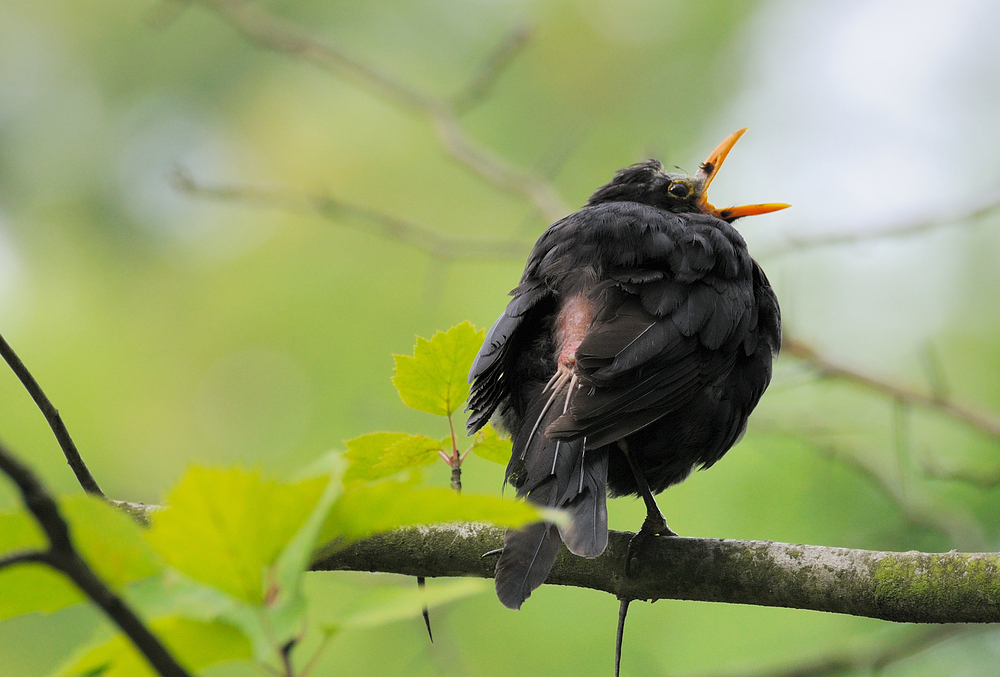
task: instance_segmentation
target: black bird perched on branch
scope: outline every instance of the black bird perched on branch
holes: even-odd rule
[[[749,255],[745,241],[731,224],[737,218],[779,210],[789,205],[764,204],[718,209],[708,203],[706,192],[726,156],[745,130],[738,130],[719,145],[693,176],[668,172],[653,159],[625,168],[590,197],[586,206],[552,225],[536,243],[510,303],[491,329],[471,369],[468,430],[474,433],[498,413],[499,424],[513,435],[513,451],[505,479],[533,504],[567,510],[572,519],[568,525],[536,524],[507,533],[494,581],[500,602],[515,610],[547,578],[562,542],[574,554],[594,558],[602,553],[608,541],[606,496],[639,495],[646,502],[647,518],[630,544],[626,572],[636,547],[652,535],[673,535],[652,496],[685,479],[695,467],[710,468],[742,437],[748,417],[770,381],[772,361],[781,344],[778,302],[762,270]]]

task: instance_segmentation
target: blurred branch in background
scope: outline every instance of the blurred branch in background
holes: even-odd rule
[[[243,0],[194,0],[200,4],[215,11],[254,44],[306,61],[326,70],[351,79],[393,105],[425,116],[432,124],[445,151],[455,160],[472,172],[498,188],[527,199],[549,220],[555,220],[570,212],[553,186],[542,177],[514,166],[478,144],[466,134],[459,121],[459,116],[483,100],[498,77],[527,41],[528,31],[522,27],[515,28],[484,63],[473,78],[451,99],[439,99],[423,93],[364,63],[334,46],[322,42],[308,35],[297,26],[269,14],[254,3]]]
[[[910,526],[928,529],[942,535],[953,545],[964,550],[981,551],[990,546],[978,523],[970,516],[959,512],[952,507],[944,507],[921,500],[921,495],[903,491],[904,478],[893,479],[862,461],[859,454],[843,451],[833,442],[824,442],[823,438],[833,433],[818,431],[795,431],[786,423],[756,421],[754,425],[754,432],[793,439],[809,447],[819,454],[845,467],[862,480],[873,486],[897,509],[901,516]]]
[[[955,419],[962,421],[1000,443],[1000,418],[975,410],[970,407],[955,401],[944,392],[925,394],[898,386],[879,378],[836,363],[824,357],[816,350],[807,344],[786,335],[783,339],[782,351],[786,355],[794,357],[806,363],[822,377],[842,379],[880,393],[902,403],[924,407],[939,411]],[[940,386],[940,373],[936,378]]]
[[[30,470],[19,461],[0,443],[0,468],[18,487],[24,504],[34,517],[50,544],[46,550],[16,552],[0,559],[0,568],[29,563],[45,564],[63,573],[73,581],[85,595],[101,608],[107,615],[131,640],[162,677],[189,677],[187,673],[124,601],[102,581],[76,550],[71,537],[69,526],[62,516],[56,502]]]
[[[877,229],[869,229],[851,232],[834,233],[824,236],[811,237],[788,234],[785,238],[785,245],[766,252],[765,257],[775,257],[825,247],[854,244],[870,240],[893,238],[916,235],[947,226],[971,222],[997,211],[1000,207],[1000,190],[995,190],[990,194],[977,200],[970,206],[959,206],[940,216],[903,222]]]
[[[851,651],[838,652],[824,657],[770,670],[751,672],[727,673],[717,677],[829,677],[857,672],[876,674],[893,664],[902,661],[934,646],[955,638],[983,632],[989,628],[949,625],[914,629],[895,642],[885,642],[876,647],[871,646]]]
[[[345,217],[364,223],[358,229],[402,242],[442,261],[488,259],[522,260],[530,250],[529,244],[513,239],[488,240],[447,236],[427,227],[375,210],[345,203],[329,195],[307,195],[285,190],[217,184],[213,185],[197,183],[185,170],[178,170],[173,177],[175,186],[193,196],[297,212],[314,213],[339,225],[345,225]]]

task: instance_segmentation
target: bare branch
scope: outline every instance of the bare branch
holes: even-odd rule
[[[128,636],[153,667],[164,677],[190,677],[187,673],[124,601],[102,581],[75,549],[71,538],[69,526],[63,518],[55,501],[31,471],[19,461],[0,443],[0,469],[17,485],[25,505],[35,518],[49,541],[49,550],[42,552],[17,553],[6,558],[6,565],[30,562],[43,562],[65,574]]]
[[[989,195],[974,202],[972,206],[961,206],[942,215],[931,218],[902,222],[882,229],[859,232],[843,233],[835,233],[827,236],[813,237],[789,235],[784,246],[768,252],[766,256],[780,256],[818,248],[853,244],[875,239],[893,238],[916,235],[942,227],[980,218],[1000,209],[1000,193],[995,191]]]
[[[910,390],[833,362],[823,357],[813,347],[787,336],[783,339],[782,351],[786,354],[806,362],[822,376],[842,379],[858,384],[909,405],[915,405],[939,411],[965,423],[997,441],[1000,441],[1000,417],[977,411],[940,393],[929,395]]]
[[[938,463],[929,459],[923,459],[922,464],[923,473],[927,477],[933,479],[961,482],[985,490],[990,490],[1000,486],[1000,469],[995,468],[985,472],[976,472],[972,470],[958,469],[953,470],[941,467]]]
[[[955,637],[983,631],[982,628],[947,625],[933,627],[922,627],[908,633],[902,638],[893,642],[883,642],[875,646],[853,651],[839,652],[805,661],[799,664],[761,671],[732,673],[734,677],[820,677],[830,677],[851,672],[857,672],[877,674],[886,667]]]
[[[807,609],[901,622],[936,623],[1000,623],[1000,553],[896,553],[752,541],[659,537],[644,547],[636,576],[624,577],[624,562],[630,533],[612,531],[606,553],[595,559],[584,559],[562,551],[546,583],[587,588],[607,592],[619,598],[640,600],[679,599]],[[483,561],[482,554],[501,545],[504,530],[482,524],[460,524],[399,530],[373,536],[316,561],[313,570],[377,571],[408,575],[493,577],[493,561]]]
[[[351,219],[360,220],[363,224],[354,227],[386,238],[400,241],[442,261],[461,260],[506,259],[519,260],[524,258],[530,250],[530,245],[521,241],[512,239],[493,240],[447,236],[431,229],[378,211],[342,202],[329,195],[310,196],[286,191],[248,186],[239,186],[219,184],[209,185],[198,183],[180,169],[174,176],[174,183],[179,189],[196,196],[263,206],[290,211],[313,213],[342,226],[349,226]]]
[[[78,451],[58,412],[27,368],[4,338],[0,334],[0,353],[28,392],[45,418],[54,434],[70,466],[83,489],[88,493],[104,497],[103,492],[90,472]]]
[[[511,30],[502,42],[498,44],[489,56],[480,66],[477,72],[467,84],[451,98],[451,108],[456,114],[460,115],[480,103],[486,98],[496,81],[527,43],[531,35],[531,29],[527,26],[518,26]]]
[[[299,27],[266,13],[255,4],[244,0],[197,0],[203,5],[214,10],[255,45],[287,54],[339,75],[348,77],[394,105],[423,115],[431,121],[445,150],[458,162],[496,187],[530,200],[550,220],[558,219],[569,211],[553,186],[542,178],[518,169],[473,141],[459,124],[457,111],[452,103],[426,95],[337,49],[302,32]],[[481,73],[465,90],[474,98],[481,88],[483,94],[499,72],[495,68],[505,66],[510,59],[494,57],[498,64],[491,67],[489,60]]]
[[[919,495],[915,497],[904,492],[902,482],[895,483],[867,464],[857,454],[841,453],[833,444],[821,444],[808,440],[803,440],[809,445],[828,458],[841,464],[862,479],[874,485],[894,505],[906,522],[913,526],[932,530],[948,538],[950,543],[963,548],[978,549],[986,547],[987,540],[978,524],[972,519],[958,513],[953,508],[930,504],[918,501]]]

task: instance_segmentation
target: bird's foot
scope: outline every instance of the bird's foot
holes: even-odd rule
[[[631,578],[633,574],[632,569],[632,561],[634,556],[651,537],[656,536],[678,536],[668,526],[662,514],[648,514],[639,531],[630,540],[628,546],[626,555],[625,568],[626,577]]]

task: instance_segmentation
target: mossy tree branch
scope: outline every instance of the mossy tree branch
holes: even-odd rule
[[[605,591],[621,599],[643,600],[674,599],[807,609],[901,622],[926,623],[1000,623],[1000,553],[958,553],[887,552],[754,541],[683,538],[656,538],[635,561],[637,571],[632,579],[624,577],[624,558],[631,533],[612,531],[606,552],[596,559],[583,559],[562,551],[546,583]],[[459,524],[400,530],[373,536],[316,559],[313,570],[353,570],[427,576],[469,576],[491,578],[495,561],[481,555],[502,545],[503,530],[488,525]]]

